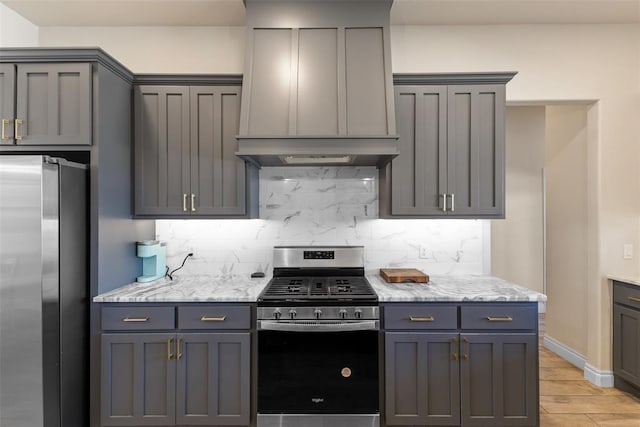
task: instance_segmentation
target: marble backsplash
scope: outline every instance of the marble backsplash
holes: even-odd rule
[[[428,274],[486,274],[486,221],[477,220],[378,220],[378,170],[374,167],[268,167],[260,170],[260,220],[156,220],[156,238],[167,242],[167,263],[171,269],[178,267],[187,253],[194,252],[193,256],[177,274],[208,274],[212,275],[247,274],[256,271],[263,271],[269,274],[272,268],[272,247],[279,245],[365,245],[365,267],[369,272],[384,267],[416,267]],[[420,245],[426,248],[426,258],[419,258]]]

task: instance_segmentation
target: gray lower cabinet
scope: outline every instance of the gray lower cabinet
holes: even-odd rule
[[[30,63],[12,64],[0,64],[0,114],[2,135],[0,145],[40,145],[44,146],[91,145],[92,137],[92,66],[88,63],[46,64]]]
[[[140,85],[135,87],[134,100],[135,153],[134,215],[141,217],[224,217],[235,218],[256,216],[257,178],[255,168],[236,157],[240,107],[240,86],[166,86]]]
[[[384,307],[385,337],[385,425],[400,425],[423,426],[431,425],[494,426],[536,426],[538,422],[538,356],[536,304],[432,304],[389,304]]]
[[[101,334],[101,426],[189,426],[193,425],[220,426],[246,426],[250,425],[251,367],[251,333],[245,329],[250,321],[250,307],[241,305],[197,305],[177,307],[171,306],[150,307],[142,306],[111,306],[102,308],[102,329],[108,332]]]
[[[399,155],[380,172],[380,216],[387,218],[504,218],[504,143],[505,83],[511,79],[512,73],[500,76],[496,75],[491,79],[487,75],[475,80],[470,76],[464,76],[469,82],[486,80],[494,83],[452,84],[462,79],[446,75],[414,77],[409,82],[424,81],[433,84],[407,84],[401,75],[396,77],[395,96],[396,120],[399,137]]]
[[[613,315],[613,363],[614,383],[616,387],[640,397],[640,287],[620,282],[614,282],[613,289],[614,294]]]

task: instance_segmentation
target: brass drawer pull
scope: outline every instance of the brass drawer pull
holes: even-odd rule
[[[183,212],[187,212],[187,199],[188,197],[186,193],[183,193]]]
[[[493,322],[510,322],[514,320],[510,317],[508,316],[498,317],[488,316],[487,315],[486,320]]]
[[[639,302],[640,304],[640,298],[635,297],[631,296],[629,296],[628,299],[629,300],[633,302]]]
[[[149,321],[150,318],[148,317],[134,318],[128,317],[126,317],[121,320],[124,322],[145,322]]]
[[[457,361],[458,359],[459,361],[459,355],[460,347],[459,338],[455,337],[457,338],[453,338],[453,346],[454,348],[453,359]]]
[[[12,139],[11,137],[7,136],[6,131],[6,125],[10,124],[10,120],[6,119],[2,119],[1,122],[1,140],[8,140]]]
[[[470,356],[470,344],[468,339],[467,338],[463,338],[463,342],[465,343],[466,349],[465,353],[461,357],[465,360],[469,360]]]
[[[204,322],[219,322],[224,321],[226,320],[226,316],[216,317],[212,317],[202,316],[200,320]]]
[[[179,361],[182,357],[183,356],[182,351],[182,344],[183,340],[182,338],[178,338],[177,343],[177,358]]]
[[[171,345],[173,341],[173,338],[169,338],[167,341],[167,358],[168,360],[172,360],[174,356],[171,351]]]
[[[23,120],[19,119],[15,119],[15,124],[14,133],[15,139],[19,141],[22,140],[23,140],[23,136],[19,134],[19,127],[24,124]]]
[[[436,319],[432,316],[424,317],[416,317],[410,316],[409,319],[414,322],[432,322]]]
[[[191,196],[191,211],[194,212],[196,211],[195,203],[196,195],[192,193]]]

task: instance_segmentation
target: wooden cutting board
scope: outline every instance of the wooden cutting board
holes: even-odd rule
[[[416,283],[429,283],[429,276],[425,274],[421,271],[416,269],[390,268],[380,269],[380,275],[389,283],[401,283],[405,282]]]

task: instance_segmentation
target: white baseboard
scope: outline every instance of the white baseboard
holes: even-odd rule
[[[612,371],[603,371],[599,370],[591,365],[587,363],[584,369],[584,377],[589,381],[595,385],[601,387],[614,387],[614,377]]]
[[[549,336],[544,336],[543,341],[544,346],[548,349],[583,371],[585,379],[597,386],[602,387],[613,387],[613,371],[601,371],[586,362],[586,357],[560,342]]]

